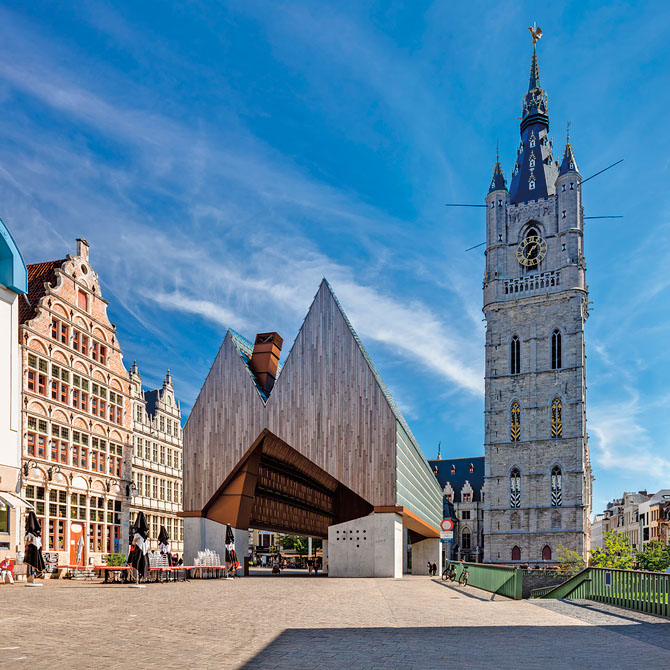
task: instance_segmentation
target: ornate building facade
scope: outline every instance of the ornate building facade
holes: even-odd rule
[[[22,360],[22,495],[33,505],[42,525],[44,551],[61,564],[82,564],[99,563],[105,553],[126,549],[123,539],[128,533],[130,498],[131,441],[130,386],[115,328],[106,315],[108,303],[102,296],[98,278],[89,261],[89,244],[80,238],[77,242],[77,252],[62,259],[28,266],[28,295],[21,298],[19,338]]]
[[[509,191],[499,160],[495,165],[486,202],[486,263],[483,287],[483,309],[486,321],[485,418],[485,445],[484,562],[548,564],[555,560],[559,544],[588,555],[592,478],[586,431],[586,385],[584,327],[588,314],[588,288],[585,281],[586,264],[583,251],[583,218],[579,170],[568,138],[560,164],[556,159],[549,129],[547,94],[541,87],[538,60],[534,48],[528,90],[523,99],[520,142]]]
[[[169,535],[171,553],[183,554],[183,520],[177,517],[177,513],[182,511],[182,433],[180,404],[175,398],[171,375],[168,370],[161,389],[143,391],[138,365],[134,362],[130,371],[134,437],[132,468],[134,486],[131,513],[133,519],[140,510],[144,512],[150,527],[149,540],[149,550],[157,550],[160,525],[164,525]]]
[[[428,461],[443,491],[444,501],[445,517],[454,520],[453,541],[445,545],[445,558],[475,562],[482,562],[484,553],[484,538],[483,534],[484,522],[484,484],[485,462],[484,457],[449,459],[438,459]],[[448,510],[453,510],[453,516],[449,516]]]

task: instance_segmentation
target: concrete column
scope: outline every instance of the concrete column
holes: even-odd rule
[[[402,578],[402,571],[403,533],[402,517],[394,513],[374,514],[374,577],[385,577]]]
[[[322,570],[327,573],[328,571],[328,540],[322,540]]]
[[[402,517],[394,513],[375,513],[344,523],[330,526],[328,532],[328,577],[383,577],[400,578],[402,574],[403,534]]]
[[[412,574],[429,575],[428,562],[437,564],[438,570],[441,565],[441,546],[439,538],[427,538],[412,545]]]
[[[308,557],[311,558],[313,553],[312,537],[308,537]]]
[[[193,565],[193,561],[199,551],[206,549],[219,553],[221,560],[225,560],[225,545],[226,525],[203,517],[185,517],[184,522],[184,562],[189,565]],[[235,540],[235,546],[239,561],[242,565],[244,557],[248,555],[249,549],[248,529],[233,529]]]
[[[408,565],[408,532],[407,528],[403,527],[402,553],[403,557],[403,574],[407,574],[409,572]]]

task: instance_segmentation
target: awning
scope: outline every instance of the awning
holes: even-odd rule
[[[32,510],[34,509],[33,505],[19,496],[15,494],[7,492],[0,492],[0,503],[4,503],[13,509],[20,507],[26,508]]]

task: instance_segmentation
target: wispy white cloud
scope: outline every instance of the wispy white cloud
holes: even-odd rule
[[[670,444],[659,444],[655,442],[648,428],[648,407],[641,402],[639,393],[634,388],[623,388],[620,401],[592,406],[589,415],[589,433],[596,438],[591,443],[595,464],[608,472],[614,472],[624,480],[642,482],[651,489],[665,485],[670,478],[670,458],[666,457],[670,450]]]
[[[15,190],[17,184],[31,184],[21,195],[31,203],[36,197],[56,208],[64,227],[75,236],[95,221],[92,237],[94,258],[98,258],[111,290],[134,317],[151,329],[156,310],[194,315],[222,327],[251,330],[266,321],[293,326],[303,317],[322,276],[328,276],[363,340],[387,347],[397,357],[443,379],[442,388],[451,386],[479,397],[482,392],[482,372],[470,362],[482,335],[480,324],[468,324],[464,333],[457,314],[446,320],[417,298],[408,298],[377,286],[387,278],[397,251],[378,240],[368,245],[367,238],[393,235],[395,245],[404,235],[402,223],[346,192],[314,178],[234,123],[234,132],[227,133],[201,125],[197,130],[155,111],[129,105],[130,99],[145,100],[143,93],[127,90],[123,102],[104,98],[87,82],[33,57],[0,64],[0,79],[76,123],[85,123],[128,147],[131,159],[124,173],[84,147],[73,150],[69,142],[37,136],[28,141],[34,155],[16,159],[6,175],[5,188]],[[349,245],[352,234],[368,254],[363,265],[330,258],[306,233],[308,221],[342,231]],[[136,178],[145,188],[172,202],[187,219],[185,227],[175,220],[158,227],[138,202]],[[37,218],[26,225],[37,234],[42,222]],[[462,300],[455,292],[448,303],[458,308]],[[48,159],[58,155],[58,173]],[[107,188],[93,190],[95,183],[105,184]]]

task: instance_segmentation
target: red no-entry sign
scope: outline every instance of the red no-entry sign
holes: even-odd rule
[[[444,531],[450,531],[452,530],[454,525],[452,520],[450,519],[443,519],[443,520],[440,524],[441,530]]]

